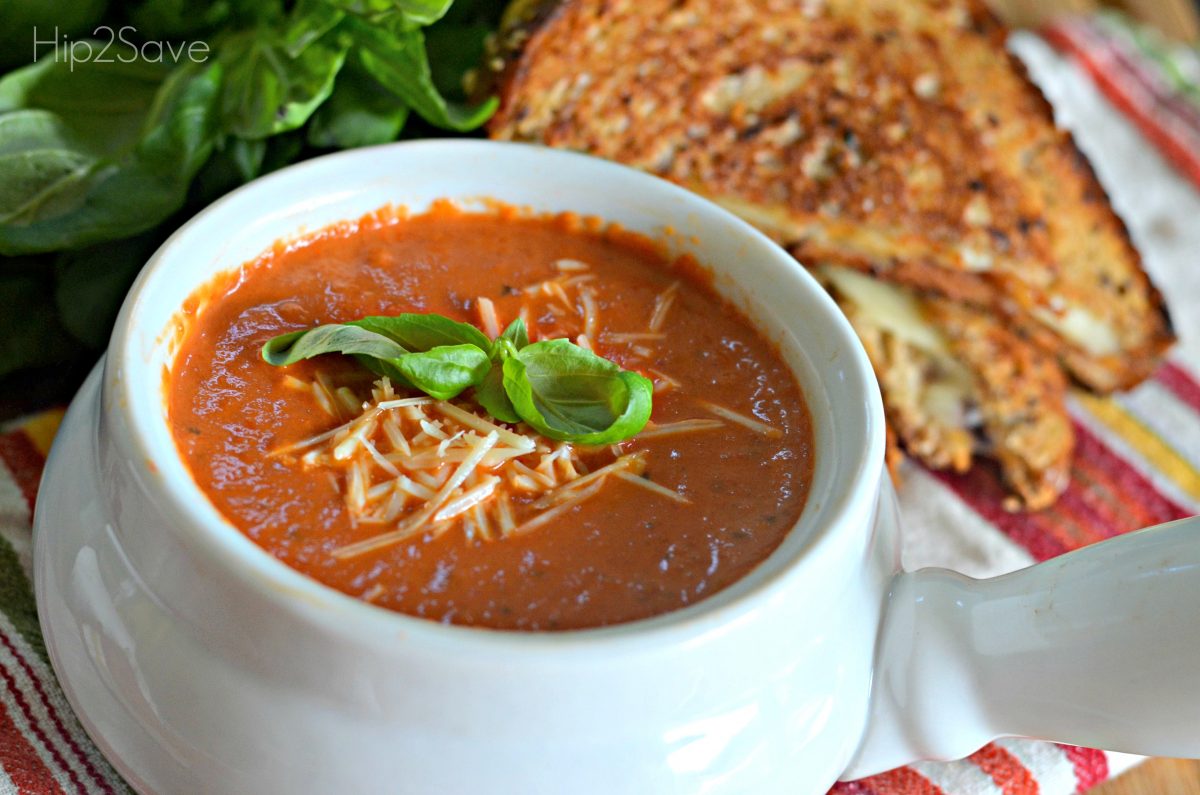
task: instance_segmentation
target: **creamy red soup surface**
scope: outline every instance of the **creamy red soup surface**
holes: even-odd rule
[[[703,269],[689,258],[672,259],[647,238],[571,215],[532,217],[502,206],[480,213],[440,204],[417,216],[383,211],[276,248],[194,293],[180,317],[183,334],[167,382],[169,419],[178,448],[197,485],[226,519],[275,558],[329,586],[375,605],[437,621],[502,629],[561,630],[612,625],[672,611],[713,595],[745,575],[776,549],[802,513],[814,469],[811,420],[799,387],[773,345],[707,286]],[[261,347],[276,335],[317,325],[406,312],[436,313],[477,326],[491,338],[516,316],[525,318],[531,340],[568,338],[654,381],[652,416],[643,432],[619,444],[596,448],[545,439],[524,425],[492,420],[466,393],[450,401],[434,401],[386,382],[350,358],[332,353],[280,368],[263,361]],[[494,444],[476,465],[469,462],[487,435]]]

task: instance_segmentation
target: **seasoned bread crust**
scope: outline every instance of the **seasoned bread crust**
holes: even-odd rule
[[[881,384],[889,424],[910,454],[932,468],[966,471],[977,453],[997,459],[1003,477],[1013,494],[1004,505],[1011,510],[1037,510],[1051,505],[1068,485],[1075,435],[1066,406],[1066,381],[1052,357],[1010,330],[991,313],[945,299],[908,294],[940,344],[934,349],[913,343],[912,338],[895,332],[826,277],[829,271],[825,268],[817,275],[838,303],[864,344]]]
[[[1068,134],[1054,127],[1051,107],[1004,48],[1005,30],[978,2],[815,0],[802,3],[778,0],[566,0],[560,3],[524,2],[511,11],[495,68],[503,104],[489,126],[495,138],[533,141],[597,154],[665,176],[714,199],[776,237],[804,263],[832,262],[1003,314],[1018,331],[1060,359],[1081,383],[1100,392],[1134,385],[1150,373],[1173,338],[1163,301],[1142,270],[1138,255],[1087,162]]]
[[[1052,504],[1069,484],[1075,434],[1066,406],[1066,382],[1060,369],[1049,356],[1011,331],[994,316],[944,299],[926,300],[924,309],[948,340],[953,355],[971,371],[985,437],[989,445],[985,452],[998,461],[1004,479],[1020,500],[1006,503],[1007,508],[1041,509]]]

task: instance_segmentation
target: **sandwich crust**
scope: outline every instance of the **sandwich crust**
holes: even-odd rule
[[[874,309],[850,288],[855,283],[833,268],[822,267],[817,275],[842,309],[860,337],[881,383],[889,425],[909,453],[934,469],[967,470],[976,454],[995,458],[1012,495],[1004,506],[1010,510],[1037,510],[1051,505],[1068,485],[1075,435],[1066,406],[1066,380],[1053,359],[989,312],[943,298],[921,296],[904,288],[886,287],[907,311],[878,312],[882,300],[876,300]]]
[[[567,0],[558,3],[522,2],[510,10],[492,75],[503,102],[489,129],[494,138],[531,141],[598,154],[670,178],[723,204],[772,235],[805,263],[831,262],[995,312],[1062,362],[1081,383],[1100,392],[1134,385],[1151,372],[1173,339],[1163,300],[1146,276],[1127,232],[1070,135],[1054,126],[1051,107],[1004,46],[1005,30],[979,2],[818,0],[800,3],[777,0]]]

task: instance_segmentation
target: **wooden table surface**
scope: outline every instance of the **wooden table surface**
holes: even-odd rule
[[[1192,760],[1156,759],[1145,763],[1116,779],[1091,790],[1089,795],[1200,795],[1200,762]]]

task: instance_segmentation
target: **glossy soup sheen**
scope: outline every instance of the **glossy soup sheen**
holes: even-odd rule
[[[712,595],[741,578],[774,550],[798,519],[808,493],[813,464],[811,422],[797,383],[773,347],[704,285],[703,271],[687,260],[669,261],[649,239],[570,216],[532,218],[504,209],[469,214],[445,205],[411,218],[383,212],[276,249],[235,273],[220,277],[193,296],[182,317],[186,331],[167,383],[174,438],[197,483],[224,517],[279,560],[330,586],[394,610],[445,622],[506,629],[555,630],[601,626],[662,614]],[[382,531],[352,522],[331,473],[270,452],[339,425],[308,396],[283,385],[287,375],[310,380],[318,368],[344,374],[355,369],[344,357],[328,356],[282,368],[268,365],[259,357],[262,344],[279,333],[374,314],[434,312],[478,324],[476,296],[492,298],[503,326],[516,315],[523,296],[513,288],[551,278],[561,257],[588,263],[596,275],[600,328],[606,332],[645,332],[657,298],[675,280],[681,285],[650,357],[598,335],[596,351],[630,369],[667,374],[682,385],[654,395],[653,423],[713,416],[695,402],[708,399],[783,431],[776,439],[731,422],[715,430],[625,442],[625,451],[646,451],[646,477],[687,497],[683,505],[614,478],[593,497],[536,531],[492,541],[469,539],[461,530],[426,535],[359,557],[338,560],[330,551]],[[557,336],[551,314],[532,316],[532,337]],[[607,448],[582,456],[600,466],[614,458]]]

